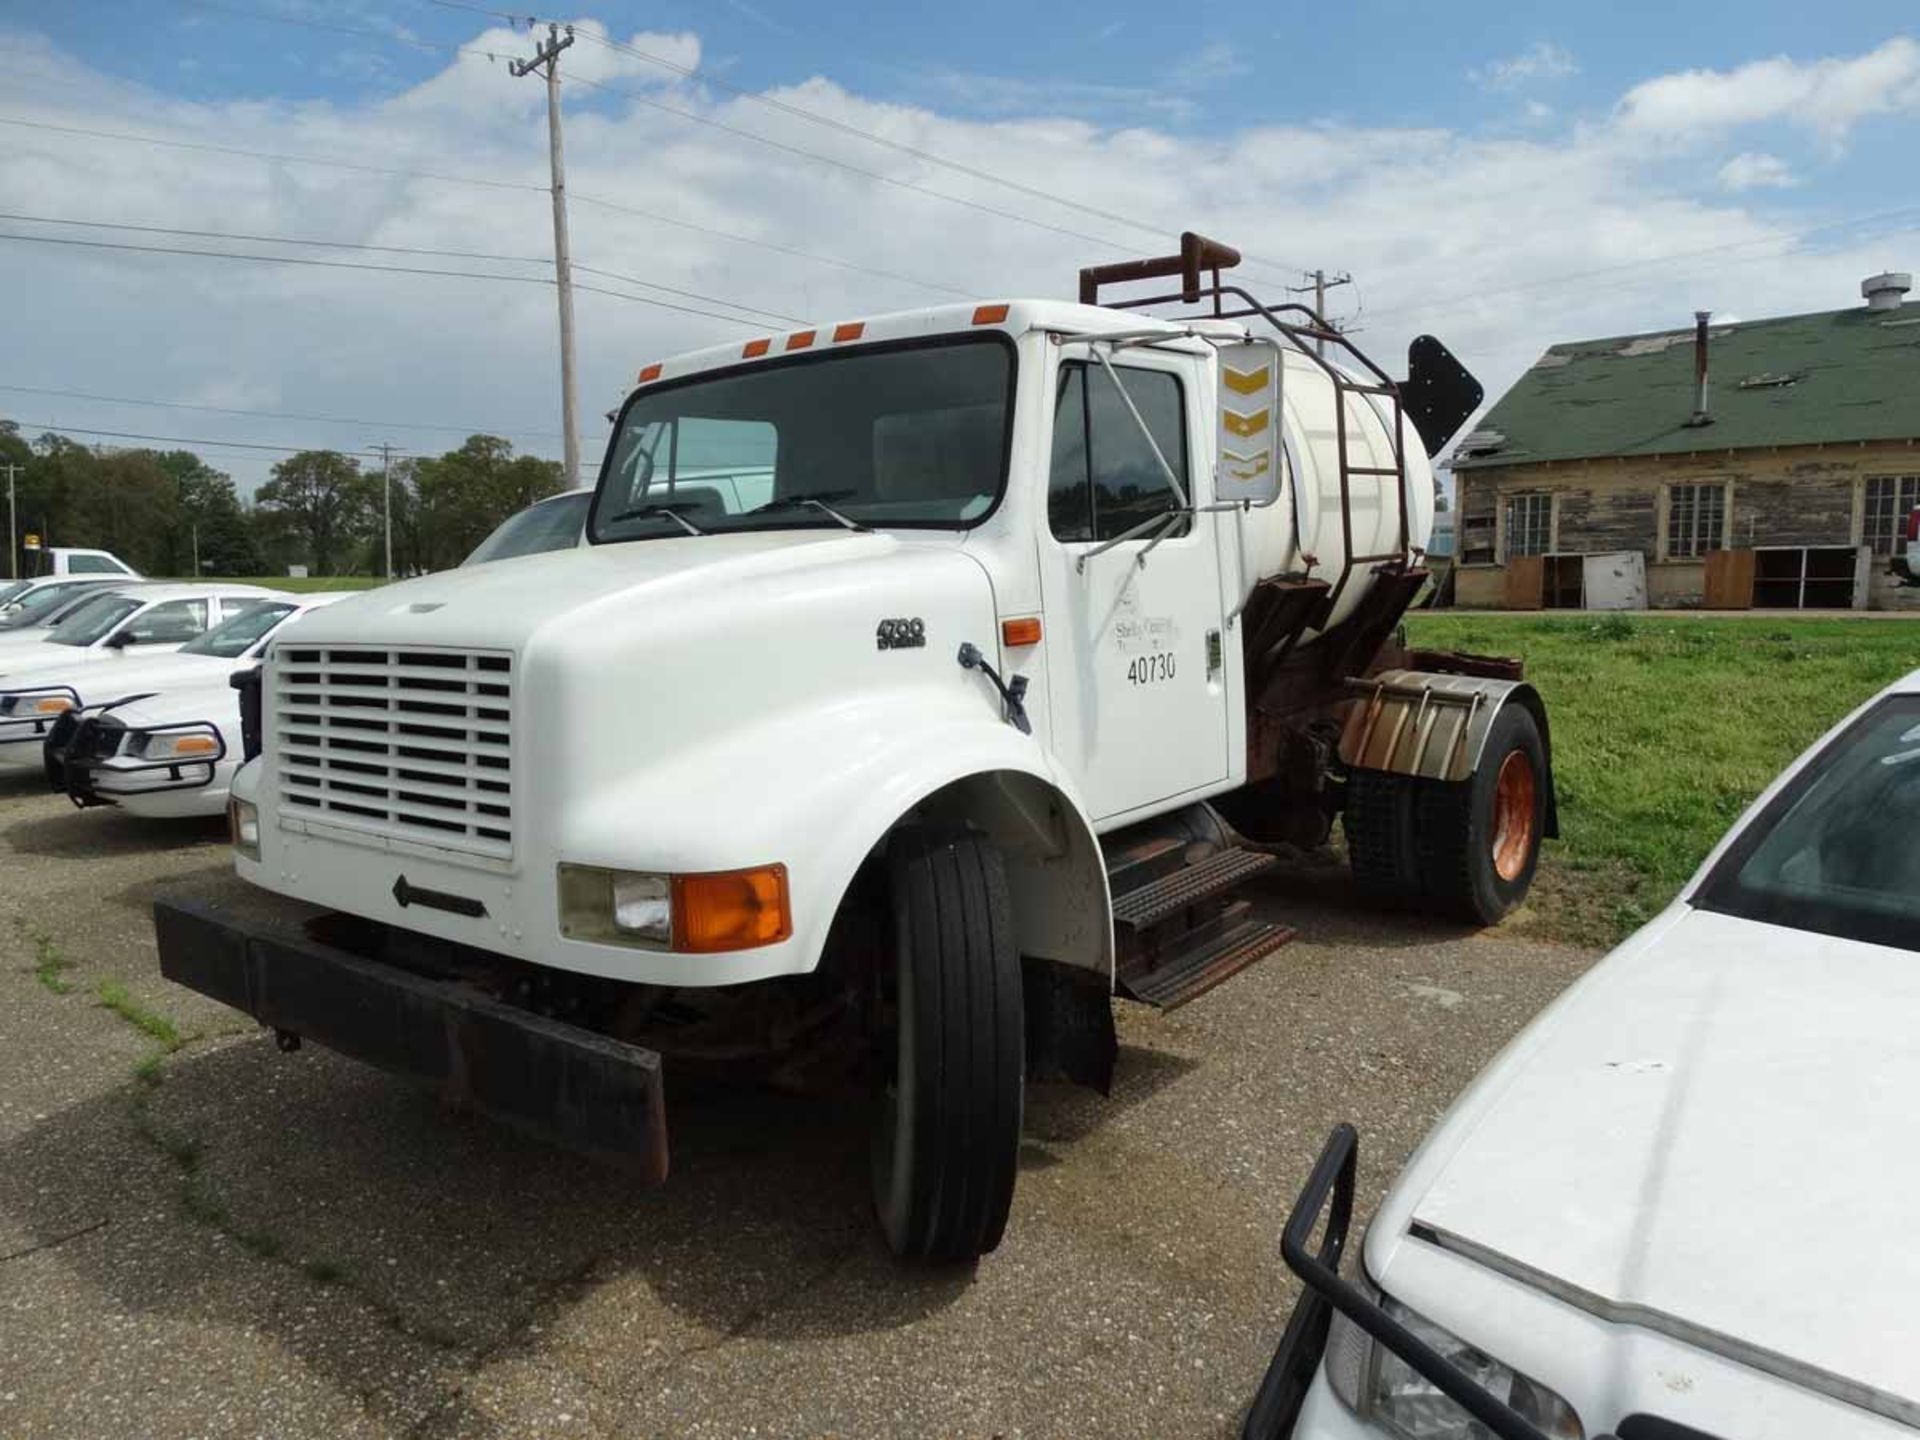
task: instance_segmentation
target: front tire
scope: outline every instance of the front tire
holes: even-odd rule
[[[1020,959],[1014,942],[1011,904],[1000,853],[987,837],[962,827],[904,827],[892,836],[888,852],[894,944],[887,977],[898,1022],[873,1142],[874,1205],[890,1246],[903,1259],[965,1263],[993,1250],[1002,1238],[1015,1183],[1023,1104],[1025,1046]]]

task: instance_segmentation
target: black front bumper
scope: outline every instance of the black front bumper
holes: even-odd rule
[[[426,975],[319,941],[297,928],[245,921],[208,904],[161,899],[154,909],[161,970],[167,978],[253,1016],[263,1024],[428,1085],[450,1100],[573,1148],[633,1165],[646,1183],[663,1181],[669,1168],[661,1061],[655,1052],[508,1005],[463,980]]]
[[[1291,1434],[1325,1350],[1334,1313],[1338,1311],[1452,1399],[1501,1440],[1547,1440],[1528,1420],[1478,1385],[1412,1333],[1365,1292],[1339,1276],[1338,1269],[1351,1221],[1357,1154],[1357,1132],[1343,1123],[1332,1131],[1287,1222],[1282,1239],[1282,1257],[1305,1286],[1243,1425],[1242,1440],[1279,1440]],[[1328,1212],[1320,1247],[1311,1252],[1307,1245],[1324,1209]]]

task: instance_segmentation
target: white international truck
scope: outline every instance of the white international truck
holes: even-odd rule
[[[288,627],[253,680],[249,755],[232,788],[238,874],[281,900],[243,906],[167,899],[155,911],[165,974],[257,1017],[291,1050],[304,1038],[428,1082],[455,1100],[665,1177],[665,1074],[715,1065],[859,1081],[874,1096],[874,1202],[888,1241],[902,1257],[963,1261],[995,1248],[1010,1209],[1026,1081],[1043,1076],[1107,1086],[1115,1059],[1112,996],[1166,1008],[1186,1002],[1287,943],[1291,929],[1253,916],[1239,890],[1287,845],[1322,844],[1340,813],[1366,891],[1490,924],[1522,898],[1554,821],[1545,708],[1512,662],[1406,651],[1398,623],[1424,582],[1436,452],[1480,401],[1480,388],[1435,340],[1419,340],[1398,383],[1302,307],[1269,307],[1221,277],[1236,252],[1189,234],[1179,255],[1082,272],[1082,298],[952,306],[830,324],[647,364],[620,412],[581,548],[422,578],[341,603]],[[1165,278],[1178,290],[1102,306],[1103,288]]]

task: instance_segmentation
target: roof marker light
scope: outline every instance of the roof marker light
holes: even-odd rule
[[[637,379],[637,383],[642,384],[650,383],[658,379],[662,372],[662,363],[656,362],[646,366],[640,370]]]
[[[831,337],[836,344],[861,338],[864,331],[864,322],[847,322],[836,325]]]
[[[1009,312],[1009,306],[1004,303],[977,306],[973,313],[972,324],[977,325],[996,325],[1006,322]]]
[[[771,340],[767,338],[761,338],[747,342],[743,348],[743,358],[755,358],[766,354],[771,346]]]
[[[817,332],[811,329],[794,333],[787,338],[785,348],[790,351],[804,349],[811,347],[816,339]]]

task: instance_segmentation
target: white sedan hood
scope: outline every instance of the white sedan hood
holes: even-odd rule
[[[238,743],[241,722],[238,693],[222,678],[210,684],[203,675],[193,685],[172,687],[115,709],[112,715],[131,730],[186,723],[205,723],[217,726],[228,736],[230,753],[237,759]]]
[[[97,703],[147,691],[158,691],[182,685],[201,685],[211,677],[223,678],[241,665],[237,662],[207,655],[116,650],[108,648],[46,645],[47,656],[35,654],[28,660],[0,654],[0,691],[67,684],[79,691],[83,703]]]
[[[1914,1242],[1920,1130],[1920,955],[1682,909],[1602,964],[1482,1078],[1410,1166],[1408,1193],[1394,1195],[1391,1235],[1429,1226],[1437,1240],[1587,1307],[1731,1354],[1757,1346],[1762,1366],[1834,1395],[1868,1387],[1899,1411],[1920,1406],[1920,1245]]]

